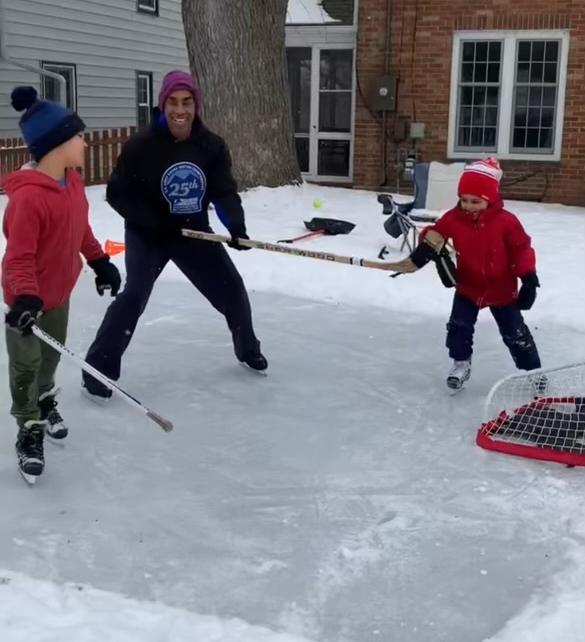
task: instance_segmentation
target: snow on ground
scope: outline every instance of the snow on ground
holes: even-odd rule
[[[0,631],[4,642],[28,642],[32,640],[46,642],[102,642],[106,641],[127,642],[144,642],[148,640],[163,642],[304,642],[300,637],[283,634],[277,634],[259,627],[252,627],[240,620],[221,621],[218,617],[202,616],[157,604],[142,603],[110,593],[78,585],[57,586],[49,582],[30,579],[19,574],[5,572],[0,575]]]
[[[422,314],[446,320],[450,307],[452,291],[442,287],[433,269],[429,268],[411,275],[390,279],[387,272],[265,252],[239,252],[235,258],[249,287],[258,291],[279,293],[319,301],[391,309],[404,314]],[[403,255],[399,251],[400,243],[389,237],[383,229],[384,216],[374,194],[356,190],[305,185],[301,187],[261,188],[248,191],[243,198],[248,217],[248,231],[250,236],[259,240],[272,241],[294,237],[306,232],[303,221],[316,217],[333,217],[357,223],[356,228],[348,235],[318,237],[296,243],[297,248],[312,249],[376,260],[380,248],[388,242],[394,251],[386,260],[394,260]],[[533,324],[542,321],[558,323],[580,329],[585,328],[585,318],[583,314],[585,284],[580,277],[585,262],[581,240],[585,238],[585,216],[582,208],[532,203],[510,202],[506,205],[518,215],[532,237],[538,259],[538,272],[541,284],[538,294],[538,303],[528,317]],[[96,230],[102,238],[114,235],[116,240],[123,240],[122,224],[118,221],[100,217],[95,222]],[[88,190],[94,210],[103,206],[103,189]],[[182,279],[180,272],[171,266],[162,278],[173,280]],[[216,231],[226,233],[221,224],[216,223]],[[313,207],[316,200],[323,202],[320,208]]]
[[[543,591],[538,591],[526,608],[511,620],[498,635],[492,638],[487,642],[555,642],[559,640],[575,642],[582,639],[585,625],[585,596],[583,590],[585,578],[585,556],[583,552],[583,539],[581,538],[579,550],[569,556],[568,563],[571,567],[548,583]],[[579,529],[583,536],[583,519]]]
[[[105,409],[92,406],[78,395],[79,373],[65,361],[60,369],[61,407],[73,430],[64,449],[47,445],[47,472],[32,490],[16,474],[12,447],[14,436],[7,395],[0,395],[4,429],[0,435],[0,569],[0,637],[3,642],[19,642],[27,637],[68,642],[98,639],[155,641],[178,638],[184,629],[196,640],[285,640],[284,633],[322,642],[442,642],[516,642],[581,641],[585,620],[582,593],[585,565],[581,470],[486,453],[473,444],[484,397],[494,381],[512,370],[511,362],[488,313],[480,315],[473,376],[466,390],[454,398],[444,392],[444,376],[449,363],[443,345],[451,294],[441,286],[432,268],[393,280],[385,272],[256,251],[232,253],[250,289],[258,333],[271,363],[269,378],[256,377],[236,366],[224,323],[171,265],[163,274],[125,359],[121,385],[175,422],[175,432],[166,435],[117,400]],[[526,315],[547,366],[583,358],[584,307],[582,246],[585,210],[554,205],[513,203],[535,244],[542,286],[535,308]],[[303,221],[319,215],[346,219],[358,224],[349,236],[304,240],[303,247],[374,259],[383,243],[398,244],[385,235],[378,203],[372,193],[304,185],[300,188],[256,189],[244,195],[250,237],[271,241],[303,233]],[[107,303],[95,295],[91,273],[84,272],[74,296],[69,346],[82,355],[96,332]],[[123,240],[121,223],[103,201],[103,188],[91,188],[92,222],[100,239]],[[165,638],[162,630],[173,621],[180,632]],[[0,366],[6,372],[6,354],[1,345]]]
[[[332,23],[336,22],[327,12],[323,7],[320,0],[289,0],[288,3],[286,21],[287,24],[319,24]]]

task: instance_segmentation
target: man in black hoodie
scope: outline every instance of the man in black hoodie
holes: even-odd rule
[[[206,128],[200,118],[201,96],[193,78],[185,72],[173,71],[165,76],[151,128],[134,136],[124,147],[107,187],[106,200],[125,219],[126,269],[126,287],[111,304],[86,357],[88,363],[115,381],[120,377],[121,360],[151,293],[156,280],[168,261],[173,261],[191,282],[225,318],[231,331],[237,360],[257,371],[266,371],[268,363],[260,351],[260,344],[254,333],[249,299],[241,277],[222,245],[183,237],[180,230],[186,228],[211,232],[207,212],[210,201],[232,238],[231,247],[240,250],[248,249],[238,245],[238,239],[247,239],[243,208],[231,170],[230,156],[225,142]],[[91,397],[110,398],[111,391],[85,372],[82,383]]]

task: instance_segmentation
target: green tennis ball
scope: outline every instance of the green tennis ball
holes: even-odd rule
[[[317,198],[313,200],[313,206],[315,209],[319,209],[323,207],[323,200],[319,198]]]

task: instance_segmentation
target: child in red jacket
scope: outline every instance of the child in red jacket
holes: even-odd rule
[[[456,288],[451,315],[447,327],[446,345],[454,362],[447,378],[449,388],[458,389],[470,378],[474,329],[479,310],[488,306],[497,324],[502,337],[518,369],[529,370],[539,368],[541,363],[535,342],[523,319],[521,311],[530,309],[534,303],[539,282],[536,274],[535,257],[530,238],[515,215],[504,209],[499,187],[502,172],[496,159],[492,158],[472,163],[465,168],[458,186],[459,203],[455,208],[447,212],[432,226],[425,229],[421,235],[422,239],[431,231],[444,241],[451,240],[457,255],[457,271]],[[433,258],[435,251],[430,243],[421,242],[409,258],[419,269]],[[522,284],[519,293],[517,287],[518,278]]]
[[[55,374],[60,355],[32,334],[32,324],[36,324],[60,342],[65,343],[68,317],[69,299],[82,267],[80,252],[96,274],[96,286],[100,295],[108,287],[115,296],[120,286],[120,275],[93,235],[88,218],[88,207],[82,179],[74,168],[83,165],[86,144],[80,134],[85,126],[77,114],[59,104],[37,99],[37,91],[31,87],[19,87],[12,92],[12,104],[17,111],[26,111],[20,121],[23,137],[36,164],[34,168],[15,172],[3,178],[3,186],[9,198],[3,221],[3,229],[7,242],[2,264],[2,285],[5,303],[10,307],[6,315],[6,338],[12,406],[11,411],[19,426],[16,447],[20,470],[27,475],[40,475],[44,468],[43,438],[45,430],[51,437],[63,439],[68,433],[56,406]]]

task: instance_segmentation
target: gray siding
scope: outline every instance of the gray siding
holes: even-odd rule
[[[154,99],[155,103],[162,76],[168,71],[175,68],[189,69],[179,0],[159,0],[159,17],[136,12],[136,0],[4,0],[6,16],[5,34],[10,56],[17,60],[38,66],[43,61],[75,64],[77,73],[77,110],[89,128],[94,129],[136,125],[136,71],[152,72],[154,79]],[[18,115],[9,105],[9,94],[16,84],[31,84],[40,88],[40,76],[0,62],[0,137],[18,134]]]

